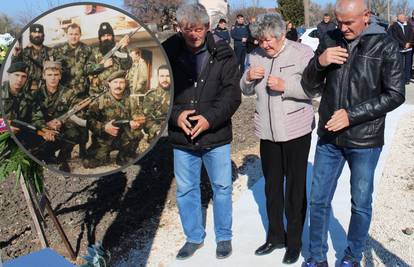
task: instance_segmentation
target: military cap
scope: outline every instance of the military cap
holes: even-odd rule
[[[98,37],[99,39],[105,34],[109,34],[113,36],[114,36],[114,32],[112,27],[111,26],[108,22],[104,22],[100,24],[98,33]]]
[[[108,82],[110,82],[115,79],[118,78],[124,78],[124,80],[126,76],[126,72],[121,70],[120,70],[113,72],[107,79]]]
[[[43,70],[50,69],[59,69],[61,72],[62,67],[60,62],[58,61],[45,61],[43,65]]]
[[[7,71],[8,73],[21,72],[27,73],[28,71],[28,65],[26,63],[22,62],[16,62],[11,64]]]
[[[32,24],[30,27],[30,32],[36,32],[45,34],[44,33],[44,29],[43,25],[39,24]]]

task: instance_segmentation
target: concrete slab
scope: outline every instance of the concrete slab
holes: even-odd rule
[[[189,259],[182,261],[175,260],[169,266],[174,267],[233,266],[281,266],[284,253],[284,249],[275,251],[269,255],[259,257],[254,255],[254,251],[264,242],[266,234],[267,220],[265,206],[264,183],[264,177],[248,189],[233,206],[233,227],[234,235],[232,243],[233,245],[233,255],[225,260],[216,260],[215,253],[216,244],[214,238],[214,230],[211,219],[206,227],[207,235],[205,240],[204,247],[197,251],[195,255]],[[341,259],[343,255],[343,251],[346,247],[346,233],[348,228],[350,213],[350,191],[349,180],[350,172],[348,166],[346,165],[338,182],[336,193],[332,203],[333,209],[329,229],[329,243],[328,261],[331,266],[337,265],[337,261]],[[381,177],[387,157],[389,149],[392,144],[394,133],[398,125],[400,117],[405,113],[414,111],[414,106],[405,104],[387,115],[385,137],[385,144],[377,168],[375,176],[375,189]],[[290,266],[301,266],[302,262],[308,257],[308,233],[309,221],[307,217],[302,238],[303,242],[302,258],[296,263]],[[310,189],[310,183],[317,137],[314,130],[308,165],[308,189]],[[212,209],[210,205],[206,216],[212,217]]]

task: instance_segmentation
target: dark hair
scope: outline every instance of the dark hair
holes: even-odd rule
[[[141,56],[142,54],[142,52],[140,48],[137,47],[131,50],[131,52],[137,53],[136,54]]]
[[[236,18],[237,17],[238,18],[243,17],[243,18],[245,17],[241,14],[237,14]]]
[[[329,16],[330,16],[328,13],[324,13],[323,17],[324,15],[324,17]]]
[[[223,19],[220,19],[218,23],[220,24],[221,23],[227,23],[225,19],[221,18]]]
[[[169,70],[168,66],[164,64],[164,65],[159,66],[157,70],[157,72],[158,74],[161,69],[165,69],[169,71]]]
[[[73,23],[69,25],[68,28],[69,29],[70,28],[75,29],[79,29],[79,33],[81,34],[82,33],[81,28],[78,24],[74,23]]]

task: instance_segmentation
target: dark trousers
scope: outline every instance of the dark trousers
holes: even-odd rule
[[[408,52],[401,53],[402,57],[403,57],[404,67],[404,82],[406,83],[410,82],[412,65],[413,56],[412,51],[408,51]]]
[[[260,152],[263,172],[265,179],[265,189],[267,213],[269,224],[268,228],[267,241],[274,243],[285,243],[289,249],[300,249],[303,226],[306,215],[307,202],[306,195],[306,179],[307,163],[311,140],[311,135],[310,133],[302,137],[285,142],[273,142],[266,140],[260,140]],[[287,220],[287,232],[285,229],[283,219],[284,212]],[[286,176],[286,185],[284,191],[284,184]]]
[[[246,52],[246,46],[235,46],[234,49],[236,55],[240,68],[240,73],[242,76],[244,72]]]

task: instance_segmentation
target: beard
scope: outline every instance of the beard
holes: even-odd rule
[[[168,90],[170,86],[170,83],[168,82],[162,82],[161,84],[160,82],[160,87],[164,89],[164,90]]]
[[[100,52],[104,55],[108,52],[115,46],[115,42],[112,40],[105,40],[101,42],[100,43],[99,48]]]
[[[33,37],[31,34],[29,38],[31,43],[38,46],[42,45],[44,40],[44,36],[43,35],[40,37]]]

